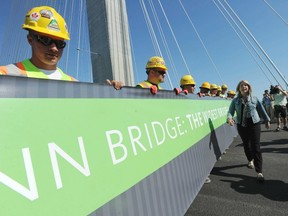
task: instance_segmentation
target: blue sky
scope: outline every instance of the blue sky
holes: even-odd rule
[[[277,82],[257,56],[251,49],[262,69],[257,64],[241,41],[215,5],[212,0],[181,0],[183,5],[209,53],[214,65],[210,60],[180,4],[180,0],[143,0],[146,6],[163,56],[167,65],[173,87],[179,87],[179,80],[183,75],[191,73],[196,82],[197,89],[205,81],[219,85],[223,82],[228,85],[230,89],[235,90],[237,83],[244,78],[250,82],[256,95],[260,98],[264,90],[268,88],[272,82],[274,86],[278,81],[282,86],[286,85],[265,57],[261,54],[264,60],[277,80]],[[248,28],[275,64],[281,73],[288,78],[288,39],[288,25],[276,15],[270,7],[262,0],[226,0]],[[126,0],[126,3],[133,49],[133,61],[135,84],[146,79],[145,66],[147,61],[150,57],[158,54],[153,46],[140,4],[141,0]],[[9,33],[15,29],[20,30],[13,35],[22,38],[23,45],[18,45],[19,49],[29,50],[29,46],[25,41],[25,31],[21,30],[22,18],[30,7],[30,1],[12,0],[1,3],[0,12],[1,20],[0,33],[0,64],[7,64],[6,56],[14,55],[9,52],[10,48],[17,47],[18,42],[10,36],[7,40],[6,34],[8,25]],[[71,41],[65,51],[65,55],[70,55],[68,64],[66,56],[62,58],[60,67],[72,75],[77,77],[81,81],[90,82],[90,68],[86,65],[89,53],[84,51],[89,49],[89,43],[85,35],[87,30],[83,24],[84,37],[71,30]],[[168,55],[165,51],[159,32],[150,8],[149,2],[153,3],[165,36],[173,61],[169,61]],[[281,15],[284,20],[288,21],[288,1],[282,0],[265,0]],[[72,18],[68,15],[64,15],[72,30],[74,26],[79,26],[78,14],[74,14]],[[178,48],[160,6],[158,2],[161,2],[171,28],[178,44]],[[50,1],[59,10],[63,9],[62,1]],[[72,6],[79,9],[80,0],[70,0]],[[16,57],[20,60],[29,55],[28,51]],[[163,86],[166,90],[171,88],[167,78]],[[17,17],[16,22],[12,27],[10,20]],[[81,47],[82,53],[78,52],[76,47]],[[22,3],[21,7],[11,7],[19,4]],[[225,5],[224,0],[220,2]],[[49,4],[48,0],[43,2]],[[75,68],[80,68],[76,72]]]
[[[250,82],[256,95],[261,98],[263,91],[269,87],[271,83],[276,84],[275,80],[263,63],[257,58],[260,65],[264,70],[262,71],[241,41],[220,12],[215,5],[212,0],[181,0],[182,4],[187,12],[210,55],[217,69],[213,65],[182,8],[178,0],[173,0],[169,1],[161,1],[163,7],[187,63],[189,69],[196,82],[197,88],[205,81],[221,85],[223,80],[231,89],[235,90],[236,86],[240,80],[244,79]],[[262,47],[273,61],[281,73],[288,78],[287,70],[288,58],[288,27],[263,0],[229,0],[227,1],[243,22],[249,29]],[[146,78],[145,69],[145,64],[149,57],[155,54],[140,5],[139,0],[127,0],[127,7],[135,56],[137,64],[135,79],[140,80]],[[169,45],[179,76],[180,77],[188,73],[171,33],[164,18],[161,8],[156,0],[153,2],[165,33],[166,40],[169,41]],[[285,20],[288,20],[288,1],[280,0],[266,0]],[[263,58],[266,63],[279,81],[281,85],[285,86],[281,79],[268,61]],[[173,80],[173,72],[169,71],[174,86],[179,86],[179,80]],[[163,50],[163,55],[169,68],[171,68],[170,64],[167,60],[167,56]],[[148,11],[149,5],[148,1],[144,1]],[[158,33],[157,25],[154,25],[156,34]],[[264,71],[268,75],[268,79],[265,75]],[[154,19],[151,14],[151,21]],[[159,43],[161,44],[160,36]],[[223,0],[221,1],[224,6]]]

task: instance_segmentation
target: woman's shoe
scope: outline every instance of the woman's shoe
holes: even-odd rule
[[[262,173],[258,173],[257,176],[257,181],[260,183],[264,183],[264,177]]]
[[[251,169],[254,169],[254,164],[253,160],[252,160],[248,162],[247,167]]]

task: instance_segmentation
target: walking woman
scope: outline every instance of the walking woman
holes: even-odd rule
[[[248,168],[254,169],[257,173],[257,180],[260,182],[264,182],[264,177],[262,173],[262,163],[263,163],[261,150],[260,147],[260,139],[261,127],[260,117],[264,120],[267,130],[270,126],[270,119],[263,106],[257,97],[252,95],[252,89],[250,84],[245,80],[241,80],[237,86],[236,90],[238,94],[236,98],[233,99],[229,107],[227,123],[228,123],[232,126],[234,125],[234,121],[233,117],[236,111],[237,116],[236,120],[238,132],[243,142],[245,154],[248,160]]]

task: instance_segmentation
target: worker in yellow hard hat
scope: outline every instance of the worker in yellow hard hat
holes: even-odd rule
[[[228,86],[225,84],[224,83],[221,87],[221,90],[220,97],[225,98],[226,97],[226,93],[228,89]]]
[[[217,86],[217,90],[216,95],[218,98],[220,95],[222,90],[221,86]]]
[[[64,19],[54,8],[47,6],[42,6],[38,7],[34,7],[26,14],[24,23],[21,27],[28,31],[27,40],[32,49],[32,57],[21,62],[0,67],[0,74],[5,75],[23,76],[30,77],[48,79],[64,80],[69,81],[74,81],[75,79],[58,68],[57,64],[61,58],[64,49],[66,45],[66,40],[70,40],[70,38],[66,23]]]
[[[159,84],[164,82],[167,71],[167,66],[166,68],[165,62],[163,58],[158,56],[152,56],[148,61],[146,65],[146,72],[148,76],[146,80],[137,84],[136,87],[145,88],[149,88],[152,86],[156,86],[158,90],[159,89],[162,89]]]
[[[66,40],[70,40],[70,38],[66,23],[64,19],[53,7],[45,6],[33,7],[26,15],[22,28],[28,31],[27,40],[31,47],[32,51],[32,57],[23,61],[4,66],[0,66],[0,75],[8,75],[37,78],[70,81],[77,81],[76,79],[62,71],[57,65],[62,56],[63,51],[66,46]],[[113,86],[117,90],[122,88],[123,84],[120,82],[113,80],[107,80],[108,84]]]
[[[189,93],[192,93],[193,94],[195,90],[195,86],[196,84],[192,76],[190,75],[185,75],[181,78],[180,82],[180,86],[182,89],[182,91],[186,91],[185,90]]]
[[[210,87],[210,96],[216,96],[218,87],[219,86],[215,84],[211,84]]]
[[[234,98],[236,94],[233,90],[229,90],[227,93],[227,99],[233,99]]]
[[[201,86],[198,88],[200,88],[200,92],[198,93],[200,97],[201,96],[210,96],[210,92],[209,94],[210,88],[210,83],[208,82],[203,82]]]

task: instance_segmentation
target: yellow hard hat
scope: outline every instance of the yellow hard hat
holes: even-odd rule
[[[209,82],[206,82],[202,83],[202,84],[200,88],[203,88],[210,89],[210,83]]]
[[[158,56],[155,56],[151,57],[148,61],[146,65],[146,69],[155,68],[160,68],[166,71],[167,69],[166,65],[165,67],[165,62],[163,58]]]
[[[225,84],[224,84],[220,87],[223,89],[228,89],[228,86]]]
[[[54,8],[47,6],[42,6],[38,7],[35,7],[30,10],[26,15],[24,24],[22,26],[23,29],[36,31],[37,32],[53,36],[65,39],[66,40],[70,40],[69,34],[66,23],[64,19]]]
[[[181,78],[180,82],[180,86],[194,84],[195,85],[196,84],[192,76],[190,75],[185,75]]]
[[[235,95],[236,93],[232,90],[230,90],[226,93],[228,94]]]
[[[218,86],[215,84],[211,84],[210,87],[211,90],[218,89]]]
[[[217,86],[217,91],[221,91],[222,90],[221,86]]]

